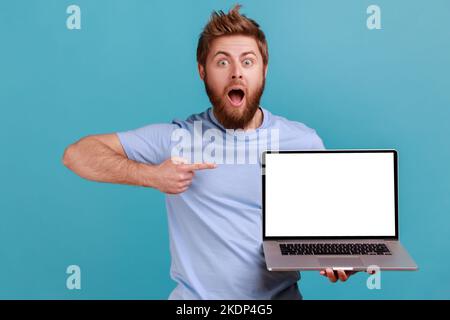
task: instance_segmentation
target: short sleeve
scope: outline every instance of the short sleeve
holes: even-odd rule
[[[313,150],[325,150],[325,147],[322,140],[317,133],[316,130],[313,130],[313,132],[311,136],[311,147],[309,147]]]
[[[151,124],[137,129],[121,132],[117,132],[118,137],[128,158],[135,161],[148,164],[158,164],[169,158],[171,153],[170,149],[171,147],[171,137],[173,130],[180,128],[175,124]]]

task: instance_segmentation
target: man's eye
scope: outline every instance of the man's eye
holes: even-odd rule
[[[219,66],[227,66],[228,65],[228,61],[224,60],[220,60],[218,63]]]
[[[253,65],[253,61],[250,59],[245,59],[243,62],[243,63],[245,66],[249,66]]]

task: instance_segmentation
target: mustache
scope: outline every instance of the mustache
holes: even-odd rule
[[[244,82],[242,81],[233,81],[229,83],[228,87],[235,86],[235,85],[246,86]]]

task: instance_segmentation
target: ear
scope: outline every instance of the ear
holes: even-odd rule
[[[205,76],[205,70],[204,66],[199,63],[198,64],[198,69],[201,80],[204,80]]]
[[[268,65],[268,63],[264,68],[264,77],[266,78],[267,77]]]

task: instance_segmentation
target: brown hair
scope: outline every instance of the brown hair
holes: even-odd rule
[[[204,28],[199,38],[197,49],[197,62],[201,65],[205,66],[210,45],[213,40],[221,36],[230,35],[242,35],[254,37],[256,41],[263,59],[264,66],[266,66],[268,62],[268,49],[266,40],[263,31],[259,28],[259,24],[244,15],[239,13],[239,9],[243,6],[237,4],[226,14],[222,11],[213,11],[209,21]]]

